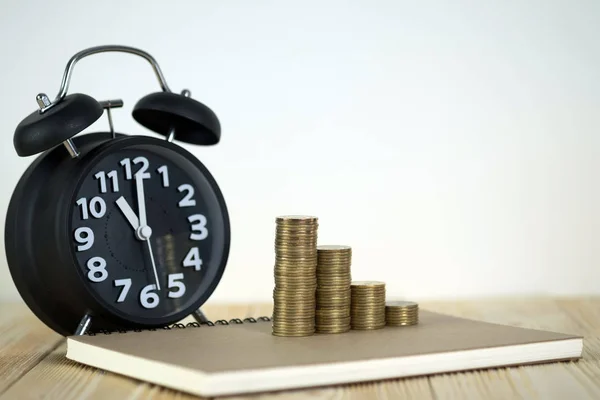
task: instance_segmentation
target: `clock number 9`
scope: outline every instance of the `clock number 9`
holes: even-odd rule
[[[87,250],[91,248],[94,242],[94,233],[91,228],[85,227],[80,227],[75,230],[74,234],[76,242],[81,244],[77,246],[77,251],[83,251]]]

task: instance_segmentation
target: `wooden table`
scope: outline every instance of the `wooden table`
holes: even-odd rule
[[[250,398],[302,398],[309,397],[342,399],[347,398],[402,398],[435,399],[494,398],[501,399],[520,398],[573,399],[600,398],[600,297],[588,298],[532,298],[459,301],[455,302],[421,302],[420,308],[498,323],[584,335],[584,355],[581,361],[438,375],[390,381],[256,395]],[[0,304],[0,399],[192,399],[196,397],[78,364],[64,358],[66,350],[65,340],[41,324],[23,304]],[[212,306],[204,308],[210,319],[270,315],[271,305],[249,305]]]

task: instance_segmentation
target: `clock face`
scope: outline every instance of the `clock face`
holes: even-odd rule
[[[81,277],[94,296],[106,309],[122,318],[140,323],[155,321],[168,318],[206,299],[220,278],[223,271],[229,245],[228,222],[223,202],[212,178],[184,157],[170,150],[151,151],[148,147],[136,149],[128,148],[112,153],[96,162],[88,173],[81,179],[71,205],[70,230],[72,249]]]

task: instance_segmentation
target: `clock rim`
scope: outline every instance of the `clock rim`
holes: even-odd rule
[[[25,221],[34,223],[44,214],[36,207],[42,189],[46,189],[48,184],[44,179],[44,172],[51,168],[53,172],[60,174],[68,174],[70,156],[62,146],[57,146],[39,155],[26,169],[19,179],[11,195],[6,213],[5,230],[5,248],[8,267],[14,284],[18,292],[25,304],[37,318],[50,329],[64,336],[74,333],[80,320],[85,314],[84,312],[77,316],[83,309],[87,309],[86,297],[80,299],[81,304],[75,305],[65,302],[72,307],[60,308],[64,302],[59,288],[53,287],[49,290],[38,290],[46,286],[43,277],[43,267],[35,253],[35,227],[30,225],[26,226],[17,226],[19,222]],[[86,135],[73,138],[74,142],[84,154],[88,150],[101,144],[108,137],[99,135]],[[57,266],[53,272],[63,275],[65,266],[56,261]],[[32,186],[39,190],[35,193],[24,192]],[[55,214],[52,230],[58,221]],[[69,328],[69,320],[73,316],[73,325]],[[64,151],[63,156],[58,152]],[[42,185],[37,184],[41,181]]]
[[[225,199],[220,188],[213,175],[203,163],[190,152],[180,146],[162,139],[146,136],[123,136],[106,141],[95,147],[85,156],[85,162],[75,174],[77,178],[72,181],[66,190],[68,201],[64,202],[58,220],[63,221],[64,228],[59,238],[60,246],[65,251],[65,255],[72,264],[78,282],[86,293],[90,296],[93,302],[92,308],[96,313],[125,326],[159,327],[179,321],[188,316],[201,307],[212,295],[223,277],[229,258],[231,243],[231,227],[229,213]],[[224,244],[222,261],[217,267],[214,277],[205,290],[195,301],[178,312],[164,317],[138,317],[134,315],[122,312],[95,291],[86,279],[77,259],[72,245],[71,224],[74,204],[83,180],[87,178],[91,170],[108,155],[113,152],[129,148],[134,148],[141,145],[155,146],[159,149],[167,149],[182,157],[195,167],[196,171],[185,171],[190,175],[200,173],[206,180],[213,191],[221,210],[223,222]],[[93,132],[105,135],[108,132]]]

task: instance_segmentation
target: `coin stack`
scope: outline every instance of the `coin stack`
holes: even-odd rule
[[[386,323],[389,326],[406,326],[418,324],[418,303],[407,301],[387,301],[385,309]]]
[[[309,336],[315,333],[316,290],[317,242],[318,219],[316,217],[291,215],[276,217],[275,260],[275,288],[273,293],[274,305],[272,320],[272,334],[278,336]]]
[[[351,278],[351,247],[340,245],[321,245],[317,247],[318,256],[317,269],[316,312],[316,333],[342,333],[350,330],[350,316],[351,294],[350,290]]]
[[[385,298],[386,294],[384,282],[374,281],[358,281],[351,284],[351,328],[355,330],[371,330],[384,328],[386,323],[385,314]]]

